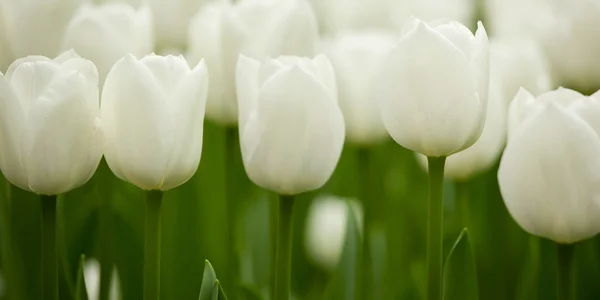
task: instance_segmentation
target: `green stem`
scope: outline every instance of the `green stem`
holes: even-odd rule
[[[236,298],[236,288],[238,284],[239,266],[236,238],[237,237],[236,224],[238,216],[238,211],[240,203],[236,203],[236,196],[234,192],[236,188],[235,173],[236,168],[235,161],[239,152],[238,137],[238,129],[235,127],[227,127],[225,134],[225,195],[227,218],[227,259],[229,269],[227,273],[229,281],[225,281],[229,286],[227,287],[228,295],[232,298]]]
[[[572,300],[571,264],[574,254],[574,246],[570,244],[557,244],[557,265],[558,295],[557,300]]]
[[[372,178],[370,170],[371,168],[370,154],[368,149],[358,149],[358,168],[360,183],[360,199],[362,202],[362,206],[364,215],[363,224],[362,262],[360,276],[362,277],[359,284],[362,284],[359,289],[361,295],[360,299],[374,299],[373,280],[372,257],[370,246],[370,234],[373,226],[373,207],[375,199],[373,198],[372,191]]]
[[[460,226],[461,231],[465,227],[471,230],[469,206],[469,192],[468,185],[463,182],[456,182],[454,192],[455,205],[457,220]]]
[[[42,226],[41,230],[42,234],[42,270],[43,300],[54,300],[58,299],[58,279],[57,256],[56,231],[57,198],[56,196],[55,196],[40,196],[42,213]]]
[[[294,197],[280,195],[279,200],[278,231],[276,257],[276,266],[274,280],[274,286],[273,299],[282,300],[286,300],[290,299],[291,271],[292,238],[293,228],[293,217]]]
[[[144,263],[144,281],[143,285],[144,291],[144,300],[155,300],[160,299],[160,264],[161,242],[161,205],[163,192],[159,191],[153,190],[147,192],[145,224],[145,240]]]
[[[100,245],[98,258],[100,262],[100,283],[99,300],[108,300],[110,296],[110,287],[113,268],[113,250],[112,233],[111,210],[111,203],[113,187],[112,181],[116,179],[103,158],[94,177],[96,177],[101,179],[102,186],[99,207],[99,220],[98,224]]]
[[[426,278],[427,276],[427,294],[426,299],[431,300],[442,300],[442,245],[443,223],[443,178],[445,162],[446,157],[428,157],[429,179],[429,199],[428,208],[427,261]]]

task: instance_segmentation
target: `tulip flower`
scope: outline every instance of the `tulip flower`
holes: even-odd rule
[[[287,300],[290,296],[290,275],[293,207],[295,194],[317,189],[325,184],[333,172],[341,154],[345,133],[343,116],[338,105],[334,71],[328,59],[322,54],[313,59],[294,57],[282,57],[261,62],[240,54],[236,75],[237,90],[239,97],[239,128],[241,149],[244,166],[249,177],[256,184],[279,194],[279,208],[276,265],[273,299]]]
[[[309,4],[304,0],[291,0],[278,2],[247,1],[234,5],[223,3],[216,3],[207,5],[200,10],[193,20],[189,32],[189,48],[187,58],[193,64],[202,58],[206,59],[211,78],[211,86],[209,92],[207,107],[207,117],[219,123],[229,125],[236,124],[238,115],[237,108],[237,98],[235,86],[235,69],[239,53],[257,59],[261,59],[283,55],[313,55],[314,50],[318,35],[316,20]]]
[[[116,63],[108,74],[102,96],[101,114],[104,125],[105,142],[104,151],[107,163],[116,176],[145,190],[168,190],[183,184],[195,173],[200,160],[202,145],[203,121],[208,79],[205,63],[201,62],[191,71],[183,57],[150,55],[138,60],[133,55],[127,55]]]
[[[600,232],[600,169],[600,102],[598,93],[588,98],[572,90],[560,89],[543,94],[536,99],[525,91],[520,92],[511,106],[511,119],[516,120],[498,171],[498,180],[501,193],[508,210],[516,222],[526,231],[532,234],[553,240],[557,243],[558,269],[558,299],[571,299],[571,286],[570,277],[574,243],[591,237]]]
[[[359,229],[361,228],[361,219],[362,213],[360,205],[356,201],[330,196],[322,196],[315,199],[309,208],[307,215],[305,243],[307,252],[310,258],[326,270],[331,271],[337,266],[343,250],[346,237],[346,233],[349,210],[348,201],[357,218]]]
[[[411,19],[407,24],[400,40],[391,50],[383,61],[378,80],[378,90],[379,108],[385,127],[396,142],[409,149],[427,156],[430,182],[429,186],[427,272],[427,299],[441,300],[442,250],[443,215],[442,204],[443,177],[446,157],[466,149],[474,144],[480,138],[486,118],[489,77],[489,47],[486,31],[480,22],[474,36],[463,24],[455,22],[441,22],[429,25],[418,19]]]
[[[71,190],[84,184],[94,173],[102,156],[99,111],[98,74],[93,63],[79,57],[72,52],[68,52],[54,60],[40,56],[31,56],[17,60],[9,68],[5,76],[0,74],[0,94],[2,98],[0,110],[0,145],[0,167],[5,177],[13,184],[23,189],[44,195],[57,195]]]
[[[58,292],[56,242],[56,195],[69,191],[82,185],[89,180],[97,168],[102,155],[99,110],[98,75],[93,63],[78,56],[73,51],[67,52],[53,60],[42,56],[31,56],[16,60],[9,68],[5,75],[0,72],[0,149],[0,168],[6,179],[16,186],[41,195],[42,225],[42,280],[45,299],[58,299]]]
[[[101,81],[102,83],[113,64],[128,53],[138,56],[150,54],[153,49],[153,40],[151,24],[151,13],[147,7],[140,8],[136,11],[132,6],[122,3],[109,3],[102,5],[85,4],[77,11],[68,25],[62,45],[63,49],[73,49],[82,56],[94,62],[98,68]]]
[[[385,139],[388,135],[381,119],[374,94],[374,78],[388,49],[393,46],[395,38],[392,33],[385,31],[367,31],[358,33],[347,33],[340,35],[334,39],[324,41],[322,47],[325,54],[329,57],[336,72],[338,94],[340,104],[345,120],[347,140],[355,144],[368,145]]]
[[[108,73],[102,94],[101,115],[103,121],[105,138],[104,154],[108,165],[116,176],[147,191],[145,234],[144,271],[144,299],[158,299],[160,295],[160,232],[162,192],[176,187],[188,181],[197,170],[201,158],[204,112],[208,86],[208,75],[204,61],[199,62],[195,68],[191,69],[183,57],[150,55],[138,60],[134,56],[129,54],[117,62]]]
[[[101,268],[100,263],[97,259],[93,258],[89,258],[85,260],[83,272],[85,284],[86,289],[89,300],[98,300],[100,296],[100,283]],[[111,300],[121,300],[120,284],[119,275],[116,267],[113,267],[110,278],[109,292],[108,299]]]
[[[83,0],[56,0],[50,1],[28,0],[2,0],[0,7],[4,14],[6,25],[9,44],[15,57],[24,57],[30,55],[41,55],[50,57],[54,57],[60,53],[60,46],[68,23],[76,9],[83,3]]]
[[[151,9],[153,17],[154,30],[156,37],[157,46],[162,49],[179,49],[180,53],[187,47],[187,31],[191,23],[192,18],[202,6],[210,2],[207,0],[146,0]]]

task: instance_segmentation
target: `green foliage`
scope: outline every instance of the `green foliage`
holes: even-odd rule
[[[476,271],[474,257],[469,238],[469,233],[466,227],[460,234],[449,254],[444,265],[443,280],[443,300],[479,300],[479,295]]]

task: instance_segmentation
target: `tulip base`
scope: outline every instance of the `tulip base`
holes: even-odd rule
[[[571,265],[574,252],[574,245],[568,244],[557,244],[557,258],[557,300],[571,300],[572,298]]]
[[[162,191],[148,191],[147,194],[146,205],[145,228],[145,240],[144,263],[143,294],[144,300],[156,300],[160,299],[160,264],[161,242],[161,215]]]
[[[294,197],[280,195],[278,201],[278,222],[277,241],[276,258],[273,289],[273,295],[272,299],[283,300],[290,300],[291,270],[292,240],[293,226],[293,219]]]
[[[443,177],[446,157],[428,157],[429,181],[428,225],[427,240],[427,262],[426,277],[427,279],[426,300],[442,300],[442,246],[443,224]]]
[[[42,234],[42,273],[43,278],[42,282],[43,288],[43,300],[54,300],[58,299],[58,279],[57,256],[56,233],[57,196],[40,196],[41,208],[42,226],[41,230]]]

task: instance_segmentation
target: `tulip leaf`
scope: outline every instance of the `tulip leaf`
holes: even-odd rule
[[[464,228],[460,234],[449,254],[444,267],[443,280],[443,300],[479,300],[479,295],[478,286],[473,252],[471,248],[468,229]]]
[[[243,299],[248,300],[263,300],[263,298],[258,288],[246,285],[242,285],[240,288],[240,291],[243,296]]]
[[[356,288],[358,284],[359,267],[359,263],[361,247],[361,239],[356,216],[351,206],[347,202],[347,207],[348,217],[346,227],[346,236],[343,250],[339,262],[331,280],[326,287],[324,299],[337,299],[352,300],[356,299]]]
[[[204,269],[202,283],[200,291],[199,300],[227,300],[227,298],[218,279],[217,278],[214,269],[208,260],[205,260],[205,267]]]
[[[86,286],[85,282],[84,273],[85,255],[81,254],[77,273],[76,284],[75,300],[88,300]]]

